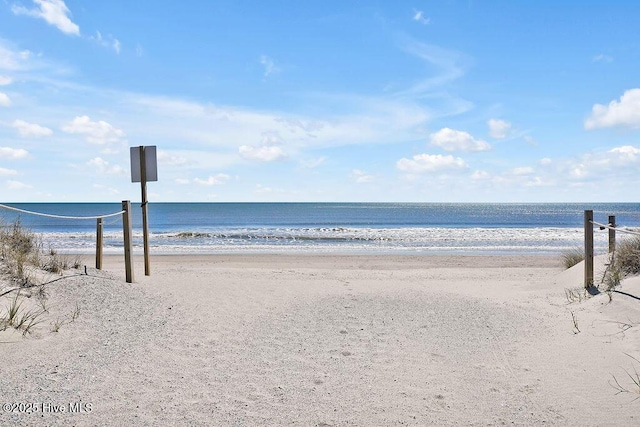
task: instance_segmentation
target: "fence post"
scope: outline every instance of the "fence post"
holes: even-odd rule
[[[103,218],[97,218],[96,233],[96,269],[100,270],[102,269],[103,247]]]
[[[143,231],[143,244],[144,266],[145,275],[150,276],[149,248],[148,213],[147,186],[145,146],[140,146],[139,149],[140,164],[141,200]]]
[[[584,253],[585,257],[584,262],[585,269],[584,276],[584,288],[586,289],[594,285],[594,262],[593,258],[594,254],[593,239],[593,210],[584,210],[584,243],[585,241]]]
[[[134,280],[134,274],[132,260],[132,232],[131,209],[131,202],[127,200],[128,201],[122,201],[123,217],[123,228],[124,246],[125,268],[126,282],[131,284]]]
[[[609,253],[611,253],[615,252],[616,240],[616,233],[615,229],[616,225],[615,215],[610,215],[608,218],[609,225],[613,228],[609,229],[608,239],[609,249]]]

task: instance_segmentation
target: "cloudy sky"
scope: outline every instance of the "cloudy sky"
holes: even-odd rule
[[[360,201],[489,202],[640,201],[640,161],[640,2],[610,1],[441,0],[437,1],[298,1],[200,0],[139,2],[127,0],[0,0],[0,179],[1,201],[102,201],[139,200],[139,185],[130,183],[129,146],[157,145],[159,182],[149,183],[150,201]]]

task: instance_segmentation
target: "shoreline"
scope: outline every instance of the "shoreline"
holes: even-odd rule
[[[399,255],[395,254],[295,253],[259,253],[197,254],[150,254],[151,269],[154,264],[170,265],[174,263],[188,263],[201,264],[209,262],[214,264],[227,263],[236,265],[241,264],[253,264],[262,267],[270,265],[291,265],[321,268],[360,268],[387,269],[393,266],[397,269],[448,268],[513,268],[522,267],[545,268],[557,268],[559,272],[562,268],[562,256],[543,254],[517,254],[513,255],[491,254],[472,255],[440,254]],[[105,269],[117,271],[117,265],[121,264],[124,269],[124,255],[103,254],[103,263]],[[143,255],[134,253],[133,258],[135,271],[142,271]],[[85,254],[75,254],[88,265],[93,265],[96,258]]]

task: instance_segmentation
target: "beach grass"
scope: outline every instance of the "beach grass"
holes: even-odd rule
[[[614,252],[609,255],[609,260],[603,273],[599,288],[608,293],[611,300],[610,292],[620,285],[625,278],[627,277],[640,275],[640,237],[635,236],[621,241],[617,244]]]
[[[18,291],[11,300],[9,304],[6,308],[5,313],[0,319],[0,327],[3,331],[10,327],[22,332],[23,337],[32,332],[33,327],[40,323],[41,323],[41,316],[46,312],[43,310],[28,309],[23,308],[25,297],[20,294]]]
[[[64,271],[73,268],[80,268],[80,258],[73,259],[60,254],[52,248],[45,251],[39,237],[29,229],[23,226],[19,219],[8,225],[0,223],[0,273],[4,276],[3,280],[14,286],[4,291],[1,295],[14,294],[4,308],[0,307],[0,330],[6,330],[11,327],[22,332],[23,337],[33,332],[35,326],[43,321],[44,314],[48,313],[47,300],[46,282],[41,279],[49,274],[62,275]],[[71,316],[71,321],[75,321],[81,313],[77,304],[75,310]],[[25,304],[34,294],[37,298],[39,304]],[[59,330],[60,324],[54,329]]]
[[[35,270],[41,270],[48,273],[60,274],[65,270],[73,268],[79,268],[81,264],[78,257],[74,258],[59,254],[55,249],[51,248],[44,250],[40,237],[22,225],[19,219],[8,225],[4,224],[0,221],[0,257],[2,261],[4,273],[8,276],[11,282],[20,287],[29,287],[38,285],[35,276]]]
[[[626,275],[636,275],[640,274],[640,236],[635,236],[623,240],[617,244],[615,252],[615,265]]]
[[[565,288],[565,296],[569,304],[582,301],[588,298],[589,295],[585,289],[581,287],[582,288]]]
[[[640,374],[638,370],[640,366],[640,360],[633,356],[627,353],[624,353],[633,360],[631,370],[623,369],[625,373],[628,385],[622,385],[620,380],[616,379],[618,378],[612,374],[613,383],[610,382],[610,384],[617,392],[616,394],[624,393],[635,394],[639,395],[634,400],[640,399]]]
[[[577,334],[581,332],[579,328],[578,321],[578,319],[576,315],[573,311],[570,311],[571,317],[572,317],[573,331],[574,334]]]
[[[562,253],[562,260],[563,266],[567,269],[571,268],[579,263],[584,260],[584,251],[581,247],[577,247]]]

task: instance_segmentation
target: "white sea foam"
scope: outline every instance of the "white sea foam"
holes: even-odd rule
[[[475,252],[482,253],[559,253],[583,245],[584,231],[580,228],[340,228],[276,228],[258,227],[253,228],[202,229],[191,231],[151,233],[150,243],[155,253],[281,252],[365,252],[432,253],[436,252],[459,253]],[[95,250],[95,233],[43,233],[44,243],[64,252],[90,253]],[[122,232],[107,232],[104,236],[105,253],[117,253],[122,251]],[[596,251],[607,251],[607,232],[595,232]],[[141,232],[134,232],[134,247],[137,251],[143,245]]]

